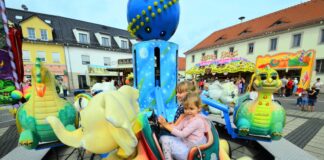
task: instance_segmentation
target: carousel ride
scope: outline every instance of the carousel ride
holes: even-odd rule
[[[127,16],[129,24],[128,29],[131,34],[143,41],[133,46],[134,71],[132,77],[134,87],[124,86],[117,90],[103,92],[93,96],[86,94],[79,94],[75,99],[75,109],[68,103],[58,97],[55,91],[55,84],[47,69],[38,61],[33,70],[33,86],[29,100],[17,111],[17,127],[20,134],[19,143],[29,149],[36,149],[40,142],[44,143],[58,140],[68,146],[84,149],[95,154],[108,155],[103,158],[116,160],[121,159],[164,159],[160,144],[152,127],[156,122],[152,117],[161,115],[169,120],[173,119],[176,108],[177,110],[176,95],[177,71],[178,44],[166,41],[175,33],[179,19],[179,0],[146,1],[130,0],[128,4],[128,11]],[[233,139],[264,140],[268,141],[280,139],[285,122],[285,113],[281,105],[268,99],[280,84],[278,76],[275,70],[266,68],[255,72],[256,79],[253,84],[259,94],[259,98],[253,101],[244,96],[235,98],[234,124],[237,126],[233,128],[229,113],[229,107],[221,102],[233,102],[225,99],[218,101],[202,96],[202,102],[223,112],[227,133]],[[230,159],[230,148],[226,140],[221,140],[218,132],[211,121],[211,127],[205,134],[208,140],[206,144],[192,148],[187,159]],[[232,92],[227,95],[232,97]],[[77,117],[78,113],[81,118]]]

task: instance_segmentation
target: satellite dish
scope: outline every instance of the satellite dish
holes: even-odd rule
[[[21,7],[23,10],[28,11],[28,9],[26,5],[24,4],[22,4]]]
[[[238,18],[241,22],[246,18],[243,16],[242,16]]]

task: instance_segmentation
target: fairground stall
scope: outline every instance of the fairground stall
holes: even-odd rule
[[[284,75],[287,78],[297,78],[299,82],[297,91],[299,92],[303,89],[306,89],[310,87],[314,62],[316,55],[315,50],[301,50],[303,51],[298,51],[295,53],[286,52],[280,53],[273,55],[258,56],[256,62],[257,69],[258,68],[262,68],[267,65],[276,70],[279,74],[279,75],[281,79]]]
[[[255,64],[246,59],[241,57],[237,57],[237,53],[235,52],[223,52],[220,58],[218,59],[216,55],[207,55],[202,57],[202,61],[197,64],[192,68],[186,71],[186,74],[192,75],[193,77],[194,78],[200,77],[207,80],[214,80],[216,77],[221,80],[228,78],[231,79],[231,78],[242,77],[248,80],[251,76],[255,69]]]

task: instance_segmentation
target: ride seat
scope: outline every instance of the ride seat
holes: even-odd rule
[[[188,160],[192,160],[209,159],[219,159],[219,139],[218,134],[214,126],[211,123],[211,126],[207,133],[206,131],[205,134],[205,135],[207,139],[207,143],[191,148],[188,154]]]

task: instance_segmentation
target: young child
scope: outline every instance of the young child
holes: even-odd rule
[[[298,93],[297,103],[296,104],[298,108],[299,106],[302,110],[301,105],[302,107],[302,93]]]
[[[306,90],[304,90],[301,95],[301,111],[304,111],[306,108],[308,104],[308,94]]]
[[[161,115],[158,120],[161,126],[167,130],[171,132],[172,136],[167,135],[161,136],[160,141],[162,145],[164,155],[166,160],[171,160],[174,158],[178,160],[186,160],[190,149],[196,146],[207,143],[207,139],[203,133],[207,132],[210,126],[208,124],[206,119],[200,113],[202,104],[199,95],[196,93],[188,93],[184,100],[183,104],[184,108],[184,115],[182,120],[176,125],[169,124]]]
[[[196,92],[196,87],[192,82],[188,81],[184,81],[180,82],[177,86],[177,94],[176,94],[178,101],[178,106],[174,119],[174,121],[172,122],[176,123],[176,122],[180,116],[180,115],[184,113],[184,109],[182,103],[183,103],[183,99],[186,97],[187,93],[192,92]]]
[[[313,112],[314,110],[314,106],[316,102],[317,98],[317,92],[315,87],[314,85],[308,93],[308,110],[309,112]]]

